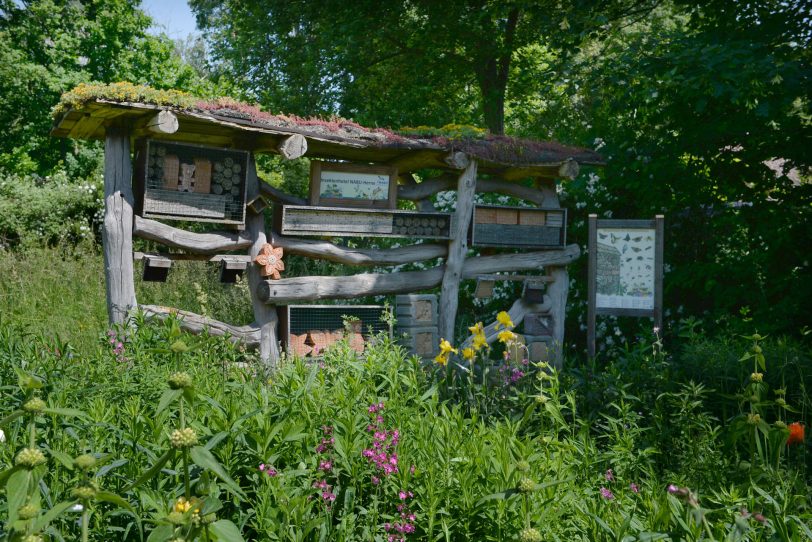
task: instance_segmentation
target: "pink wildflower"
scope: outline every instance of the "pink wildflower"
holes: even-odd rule
[[[612,492],[607,488],[601,486],[600,490],[601,496],[606,500],[613,500],[614,496]]]
[[[639,493],[639,487],[633,481],[629,486],[630,490],[634,493]]]

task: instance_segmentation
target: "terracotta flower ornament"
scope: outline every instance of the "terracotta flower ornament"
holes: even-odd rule
[[[262,277],[269,277],[273,279],[281,279],[280,271],[284,271],[285,267],[282,259],[284,250],[280,247],[274,248],[270,243],[265,243],[259,253],[254,259],[254,263],[261,266],[260,273]]]

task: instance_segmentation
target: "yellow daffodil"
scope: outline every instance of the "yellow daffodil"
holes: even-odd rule
[[[484,334],[484,328],[482,322],[478,322],[473,326],[471,326],[468,328],[471,333],[475,336],[477,335]]]
[[[496,329],[500,329],[502,327],[509,328],[513,328],[514,325],[509,315],[506,311],[502,311],[497,314],[497,320]]]
[[[445,366],[446,366],[448,362],[448,358],[446,354],[440,353],[434,359],[435,362],[440,365]]]
[[[515,340],[516,336],[512,331],[506,329],[502,331],[498,334],[498,340],[506,344]]]
[[[475,350],[472,348],[464,348],[462,351],[462,355],[464,359],[471,360],[473,360],[475,356]]]
[[[453,348],[449,341],[443,338],[440,343],[441,355],[448,356],[448,354],[452,352],[456,354],[458,351],[457,349]]]

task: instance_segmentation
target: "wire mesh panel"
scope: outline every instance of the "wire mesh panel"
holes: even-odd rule
[[[283,308],[281,318],[283,346],[289,354],[304,357],[320,356],[324,349],[347,336],[351,347],[357,351],[362,352],[371,337],[381,332],[391,334],[392,330],[384,320],[387,308],[381,305],[291,305]]]
[[[245,209],[245,182],[248,152],[216,148],[148,140],[140,153],[138,166],[140,179],[143,189],[142,216],[156,218],[170,218],[234,224],[243,224]]]

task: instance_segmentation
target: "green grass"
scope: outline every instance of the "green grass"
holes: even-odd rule
[[[92,352],[107,326],[107,320],[103,257],[98,246],[87,243],[74,248],[47,247],[12,252],[0,251],[0,322],[15,329],[21,334],[69,340],[73,347],[84,353]],[[134,262],[136,294],[139,303],[169,306],[206,314],[216,319],[237,325],[249,324],[252,319],[250,301],[245,286],[219,284],[217,265],[197,262],[179,262],[174,264],[166,283],[145,282],[141,281],[142,263]]]
[[[21,334],[33,336],[56,337],[69,341],[81,351],[92,351],[106,325],[107,317],[105,299],[105,289],[102,256],[90,248],[85,247],[74,250],[47,248],[29,250],[24,252],[0,252],[0,320],[4,325],[13,327]]]

